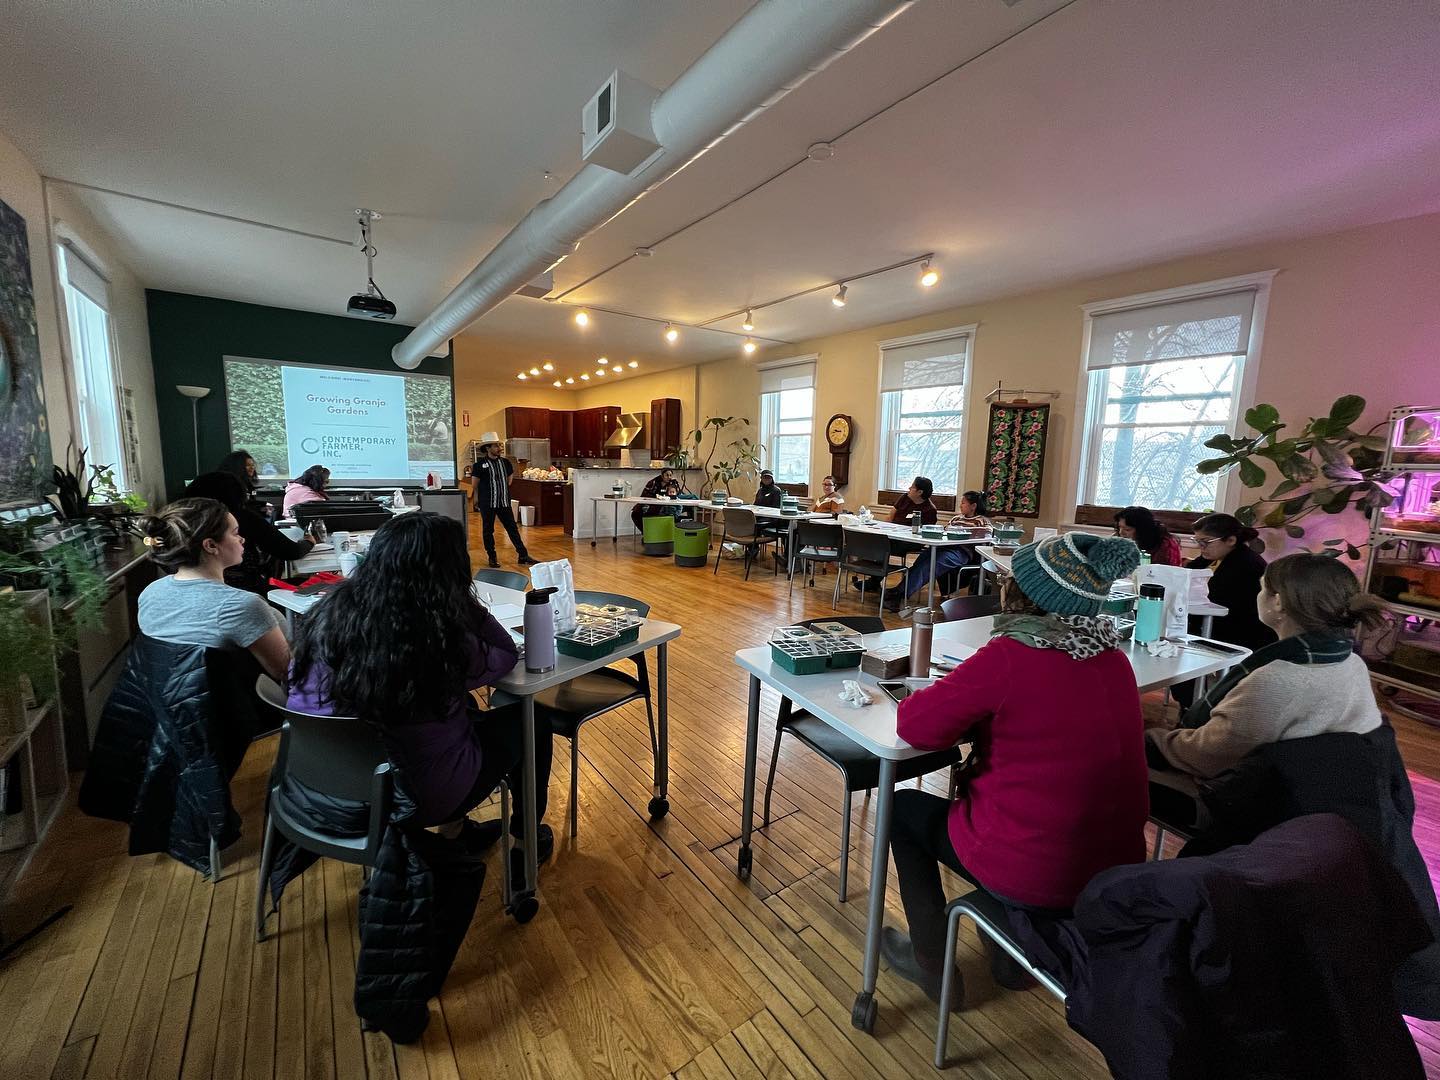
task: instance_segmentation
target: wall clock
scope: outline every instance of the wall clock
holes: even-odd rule
[[[832,455],[831,473],[838,487],[848,484],[848,471],[851,445],[854,435],[853,418],[846,414],[834,414],[827,423],[825,429],[826,440]]]

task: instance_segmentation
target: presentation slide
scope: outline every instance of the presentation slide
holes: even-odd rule
[[[447,376],[306,365],[239,357],[224,357],[224,363],[231,446],[250,452],[264,481],[282,482],[296,477],[316,463],[330,469],[332,485],[385,487],[424,481],[428,472],[449,483],[455,480],[453,381]]]

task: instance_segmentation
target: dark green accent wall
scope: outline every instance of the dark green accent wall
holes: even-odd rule
[[[197,404],[201,471],[211,470],[230,449],[222,357],[229,355],[320,365],[398,371],[390,356],[391,348],[411,331],[410,326],[298,311],[157,290],[146,290],[148,318],[167,497],[174,499],[194,472],[190,400],[174,390],[177,384],[208,386],[212,392]],[[426,358],[416,371],[453,376],[453,358]]]

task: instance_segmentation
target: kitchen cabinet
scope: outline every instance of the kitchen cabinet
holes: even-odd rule
[[[569,499],[568,486],[562,481],[546,481],[517,478],[511,483],[511,497],[523,505],[535,507],[535,525],[540,526],[562,525],[565,519],[565,507]]]
[[[538,438],[547,439],[551,438],[550,410],[546,408],[524,407],[510,407],[505,410],[506,422],[506,438]]]
[[[682,436],[681,403],[678,399],[668,398],[652,399],[647,437],[651,459],[662,459],[680,446]]]
[[[549,410],[549,435],[552,460],[576,456],[574,430],[574,412],[565,410]]]
[[[574,456],[585,458],[619,457],[619,448],[605,448],[605,440],[617,429],[620,410],[616,405],[576,411],[573,416]]]

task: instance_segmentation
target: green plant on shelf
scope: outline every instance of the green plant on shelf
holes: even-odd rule
[[[1291,539],[1307,539],[1321,521],[1342,532],[1338,516],[1349,510],[1367,517],[1375,510],[1391,506],[1397,494],[1396,480],[1383,469],[1384,438],[1376,434],[1385,424],[1378,424],[1362,434],[1351,428],[1364,412],[1366,400],[1356,394],[1338,397],[1325,417],[1311,417],[1299,431],[1285,438],[1280,434],[1288,428],[1273,405],[1259,404],[1245,412],[1246,433],[1215,435],[1204,444],[1223,455],[1201,461],[1196,467],[1201,474],[1221,474],[1234,468],[1246,489],[1258,489],[1267,485],[1266,461],[1282,476],[1269,493],[1237,508],[1235,515],[1244,525],[1281,530]],[[1328,556],[1360,560],[1363,549],[1344,536],[1330,536],[1320,542],[1319,551]]]

